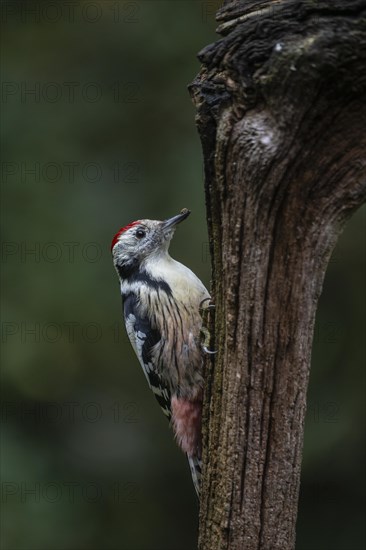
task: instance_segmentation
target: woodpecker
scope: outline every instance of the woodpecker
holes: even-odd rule
[[[147,381],[163,412],[169,420],[178,444],[187,455],[195,488],[198,496],[201,473],[201,426],[203,379],[202,372],[203,354],[209,351],[202,341],[202,310],[210,306],[210,294],[197,276],[188,268],[170,257],[168,250],[177,225],[189,216],[190,211],[184,208],[180,214],[163,221],[145,219],[133,222],[119,230],[113,238],[111,245],[114,266],[118,274],[123,302],[124,321],[129,339],[145,374]]]

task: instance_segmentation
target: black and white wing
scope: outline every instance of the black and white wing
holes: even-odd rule
[[[161,341],[161,334],[157,329],[152,327],[150,321],[146,316],[142,318],[138,305],[138,298],[134,293],[130,293],[123,298],[124,311],[124,315],[126,330],[132,346],[141,365],[144,373],[149,385],[157,400],[165,416],[170,420],[171,416],[171,396],[168,387],[164,383],[156,365],[152,362],[152,348]]]

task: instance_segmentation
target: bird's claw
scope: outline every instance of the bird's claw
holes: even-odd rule
[[[200,302],[199,307],[200,311],[204,311],[209,309],[213,309],[215,308],[215,304],[211,303],[211,298],[207,297]],[[205,306],[202,304],[205,304],[208,300],[209,304]]]
[[[201,332],[204,338],[203,337],[202,347],[203,351],[207,354],[213,355],[217,353],[217,351],[210,350],[208,347],[210,343],[211,337],[209,330],[206,327],[202,326],[201,328]]]
[[[203,351],[207,354],[213,355],[217,353],[219,351],[217,350],[210,350],[205,346],[203,345],[202,347]]]

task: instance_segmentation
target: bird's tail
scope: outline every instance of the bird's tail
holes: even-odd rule
[[[200,497],[200,488],[201,478],[202,462],[201,458],[196,455],[194,456],[187,455],[188,461],[190,466],[192,478],[194,485],[198,498]]]

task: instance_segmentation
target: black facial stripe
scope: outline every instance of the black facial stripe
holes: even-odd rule
[[[133,273],[129,279],[129,282],[139,282],[143,283],[152,289],[157,291],[161,290],[165,292],[167,295],[171,296],[172,292],[171,288],[168,283],[162,280],[155,279],[144,270],[142,271],[137,271]]]
[[[122,263],[118,263],[116,264],[116,268],[121,279],[124,280],[129,280],[130,278],[133,274],[138,268],[138,260],[136,259],[132,259],[128,262]]]
[[[172,291],[170,285],[163,280],[155,279],[144,270],[139,271],[139,265],[137,260],[132,260],[131,262],[122,264],[117,264],[116,266],[120,279],[124,281],[128,281],[130,283],[139,282],[144,284],[151,289],[158,291],[164,291],[168,296],[172,296]]]

